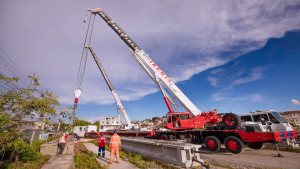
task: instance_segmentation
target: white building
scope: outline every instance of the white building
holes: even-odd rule
[[[119,129],[121,125],[121,120],[119,114],[118,116],[106,117],[100,117],[99,128],[99,132],[104,132],[110,130]]]
[[[78,136],[83,137],[85,133],[85,132],[89,132],[93,131],[96,132],[97,130],[97,125],[91,125],[87,126],[75,126],[74,129],[74,133],[77,133]]]

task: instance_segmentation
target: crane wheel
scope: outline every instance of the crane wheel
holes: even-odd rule
[[[222,118],[222,122],[223,124],[226,129],[231,129],[233,130],[238,128],[238,126],[239,128],[241,124],[241,120],[239,116],[233,113],[226,113]]]
[[[168,135],[164,134],[163,133],[160,137],[160,140],[168,140],[169,139]]]
[[[212,150],[210,151],[216,152],[220,150],[221,146],[220,140],[216,137],[214,136],[210,136],[206,137],[204,142],[207,149]]]
[[[244,142],[240,139],[238,137],[232,136],[228,136],[230,137],[225,138],[224,144],[225,144],[226,149],[232,153],[237,154],[241,153],[243,150],[244,146]]]

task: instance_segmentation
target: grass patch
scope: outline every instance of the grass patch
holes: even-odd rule
[[[76,150],[75,148],[74,162],[73,167],[75,167],[77,169],[107,169],[108,167],[109,166],[98,162],[94,156],[94,154],[90,152],[85,148],[81,142],[75,144]]]
[[[92,153],[88,152],[84,153],[80,152],[74,156],[75,164],[74,162],[74,167],[77,169],[105,169],[109,167],[105,164],[103,165],[97,161]]]

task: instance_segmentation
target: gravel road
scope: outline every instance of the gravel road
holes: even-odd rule
[[[205,148],[200,149],[201,155],[200,153],[200,158],[206,161],[214,161],[218,163],[229,165],[234,168],[272,168],[295,169],[300,169],[300,153],[286,152],[281,151],[280,154],[284,156],[282,157],[277,157],[277,151],[267,150],[254,150],[249,148],[245,148],[243,152],[239,154],[233,154],[229,152],[224,148],[226,147],[222,147],[220,151],[220,152],[212,154],[210,151]]]

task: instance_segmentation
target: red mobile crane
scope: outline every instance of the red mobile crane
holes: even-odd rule
[[[158,87],[160,88],[169,111],[167,115],[167,119],[164,127],[170,129],[180,130],[185,129],[190,129],[201,128],[205,125],[213,126],[217,122],[221,122],[224,127],[228,129],[235,129],[239,127],[240,123],[240,118],[236,114],[230,113],[226,113],[222,119],[218,116],[215,110],[205,112],[201,112],[175,84],[157,65],[130,37],[113,21],[104,13],[102,9],[89,10],[94,14],[98,14],[119,36],[130,48],[133,56]],[[172,103],[175,107],[175,109],[178,109],[178,105],[174,101],[168,94],[164,89],[164,87],[174,96],[187,111],[188,112],[174,112],[171,106]]]
[[[89,9],[90,13],[97,14],[110,26],[129,47],[133,56],[154,82],[160,89],[164,97],[164,100],[169,110],[164,127],[173,130],[163,132],[159,131],[155,132],[149,132],[145,134],[141,132],[119,132],[120,135],[129,136],[137,136],[154,135],[158,138],[165,140],[181,139],[185,139],[193,143],[205,144],[207,148],[213,151],[219,151],[222,142],[231,153],[241,153],[245,143],[253,149],[260,149],[263,142],[269,142],[276,143],[276,142],[297,137],[296,131],[268,132],[247,132],[237,128],[239,128],[241,121],[238,115],[231,113],[226,113],[221,119],[215,110],[205,112],[201,112],[183,93],[176,85],[139,46],[113,21],[111,20],[101,8],[97,9]],[[188,112],[174,112],[171,106],[172,103],[177,110],[178,106],[164,89],[164,87],[174,96],[187,111]],[[216,127],[209,129],[219,129],[217,130],[198,130],[195,128],[200,128],[205,125]],[[111,135],[110,131],[104,134]],[[219,130],[221,129],[227,129],[225,130]]]

